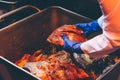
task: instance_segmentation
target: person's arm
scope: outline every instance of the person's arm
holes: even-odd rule
[[[94,20],[94,21],[86,23],[79,23],[75,24],[75,26],[83,30],[84,33],[87,37],[91,35],[91,33],[102,31],[101,27],[98,23],[98,20]]]
[[[114,51],[119,48],[120,48],[120,21],[119,23],[120,17],[120,9],[119,11],[120,7],[120,0],[98,0],[101,6],[100,6],[103,13],[103,17],[102,15],[101,19],[98,20],[99,25],[101,26],[103,30],[103,34],[97,36],[81,44],[81,48],[82,50],[90,55],[95,58],[99,58]]]
[[[85,53],[86,53],[92,57],[95,58],[99,58],[103,57],[103,56],[108,54],[114,51],[120,47],[115,46],[115,43],[113,46],[113,44],[104,34],[100,34],[102,35],[99,35],[87,41],[82,43],[81,46],[81,50]]]
[[[62,34],[62,37],[64,41],[64,44],[63,49],[69,52],[75,52],[81,54],[83,54],[83,52],[80,47],[81,43],[76,42],[71,40],[64,34]]]
[[[86,53],[95,58],[100,58],[104,56],[105,55],[109,54],[114,51],[120,48],[120,24],[115,23],[115,25],[114,26],[114,21],[112,22],[108,22],[110,21],[104,20],[107,18],[103,16],[98,19],[98,23],[101,27],[103,29],[103,33],[102,34],[95,37],[81,44],[81,50]],[[107,17],[108,19],[108,16]]]
[[[101,27],[103,23],[102,24],[103,17],[100,17],[100,18],[91,22],[85,23],[79,23],[75,24],[75,26],[81,29],[82,29],[86,36],[88,36],[92,33],[103,30],[101,28]],[[71,40],[69,40],[69,38],[64,34],[63,33],[62,37],[64,41],[64,44],[63,49],[70,52],[76,52],[80,54],[84,54],[83,53],[80,46],[81,44],[82,43],[75,42]],[[101,23],[98,23],[99,22]],[[100,25],[100,26],[99,26],[99,25]]]
[[[110,28],[113,29],[113,27],[105,23],[108,23],[103,19],[105,19],[103,15],[102,18],[101,16],[98,20],[98,23],[101,27],[103,29],[103,33],[102,34],[95,37],[85,42],[81,43],[77,43],[77,48],[76,46],[74,50],[75,53],[76,48],[77,50],[79,49],[81,50],[77,53],[81,53],[82,50],[82,53],[86,53],[90,55],[91,57],[95,58],[99,58],[103,57],[103,56],[108,54],[114,51],[119,48],[120,48],[120,36],[119,38],[120,31],[118,32],[115,31],[117,30],[110,32],[108,31],[110,30],[106,30]],[[66,45],[70,45],[69,46],[65,46],[63,47],[67,49],[70,48],[68,49],[73,49],[73,45],[75,45],[76,43],[74,43],[68,40],[68,39],[66,40],[64,39]],[[114,34],[112,37],[113,32]],[[119,28],[118,26],[117,28]]]

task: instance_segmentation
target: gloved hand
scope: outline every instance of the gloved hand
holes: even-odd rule
[[[64,41],[64,44],[63,49],[69,52],[70,52],[83,53],[80,47],[81,43],[76,42],[69,40],[67,36],[64,34],[63,33],[62,37]]]
[[[87,23],[79,23],[74,25],[76,26],[84,31],[85,35],[88,36],[92,33],[95,32],[102,31],[101,27],[99,25],[97,20]]]

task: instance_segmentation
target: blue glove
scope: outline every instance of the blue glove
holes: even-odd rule
[[[64,41],[64,44],[63,49],[69,52],[70,52],[83,53],[81,49],[80,48],[81,43],[76,42],[69,40],[67,36],[64,34],[63,33],[62,37]]]
[[[101,27],[99,25],[97,20],[95,20],[95,21],[87,23],[81,23],[75,24],[77,27],[83,30],[86,36],[88,36],[92,33],[95,32],[102,31]]]

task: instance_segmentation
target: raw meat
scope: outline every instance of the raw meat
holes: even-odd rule
[[[54,31],[52,33],[47,39],[47,41],[55,45],[62,46],[64,45],[64,42],[61,36],[63,34],[64,34],[71,40],[78,42],[83,42],[87,40],[85,37],[85,36],[82,30],[77,28],[75,25],[64,25],[58,28]]]

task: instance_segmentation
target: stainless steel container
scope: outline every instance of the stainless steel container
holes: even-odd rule
[[[0,16],[0,29],[9,25],[24,18],[38,12],[40,12],[40,8],[39,10],[37,7],[30,5],[25,5],[23,6],[18,8],[4,14]]]
[[[75,13],[66,9],[57,6],[54,6],[50,7],[32,15],[18,21],[1,29],[0,32],[0,62],[1,70],[6,69],[3,73],[3,71],[0,71],[0,74],[2,74],[2,77],[5,79],[6,74],[7,74],[9,78],[5,80],[36,80],[39,78],[37,78],[33,75],[32,75],[24,70],[15,65],[14,62],[18,60],[22,57],[24,53],[31,53],[41,48],[41,47],[45,47],[49,45],[46,40],[47,38],[50,34],[52,32],[57,28],[62,25],[67,24],[74,24],[80,22],[88,22],[92,21],[92,20],[88,18],[81,15]],[[114,80],[108,75],[107,77],[106,76],[108,74],[104,75],[104,74],[101,76],[105,76],[98,79],[99,80]],[[118,67],[120,65],[118,64],[114,66]],[[113,74],[112,73],[111,70],[109,73]],[[106,77],[107,79],[104,79],[104,77]],[[112,70],[114,70],[113,68]]]
[[[17,8],[19,5],[20,7],[20,2],[23,0],[0,0],[0,8],[6,11],[7,12]]]
[[[19,8],[21,3],[19,3],[23,0],[0,0],[0,15],[2,15],[8,12],[17,8],[18,6]]]
[[[97,80],[120,80],[120,61],[118,62],[112,66],[110,68],[97,78]]]

